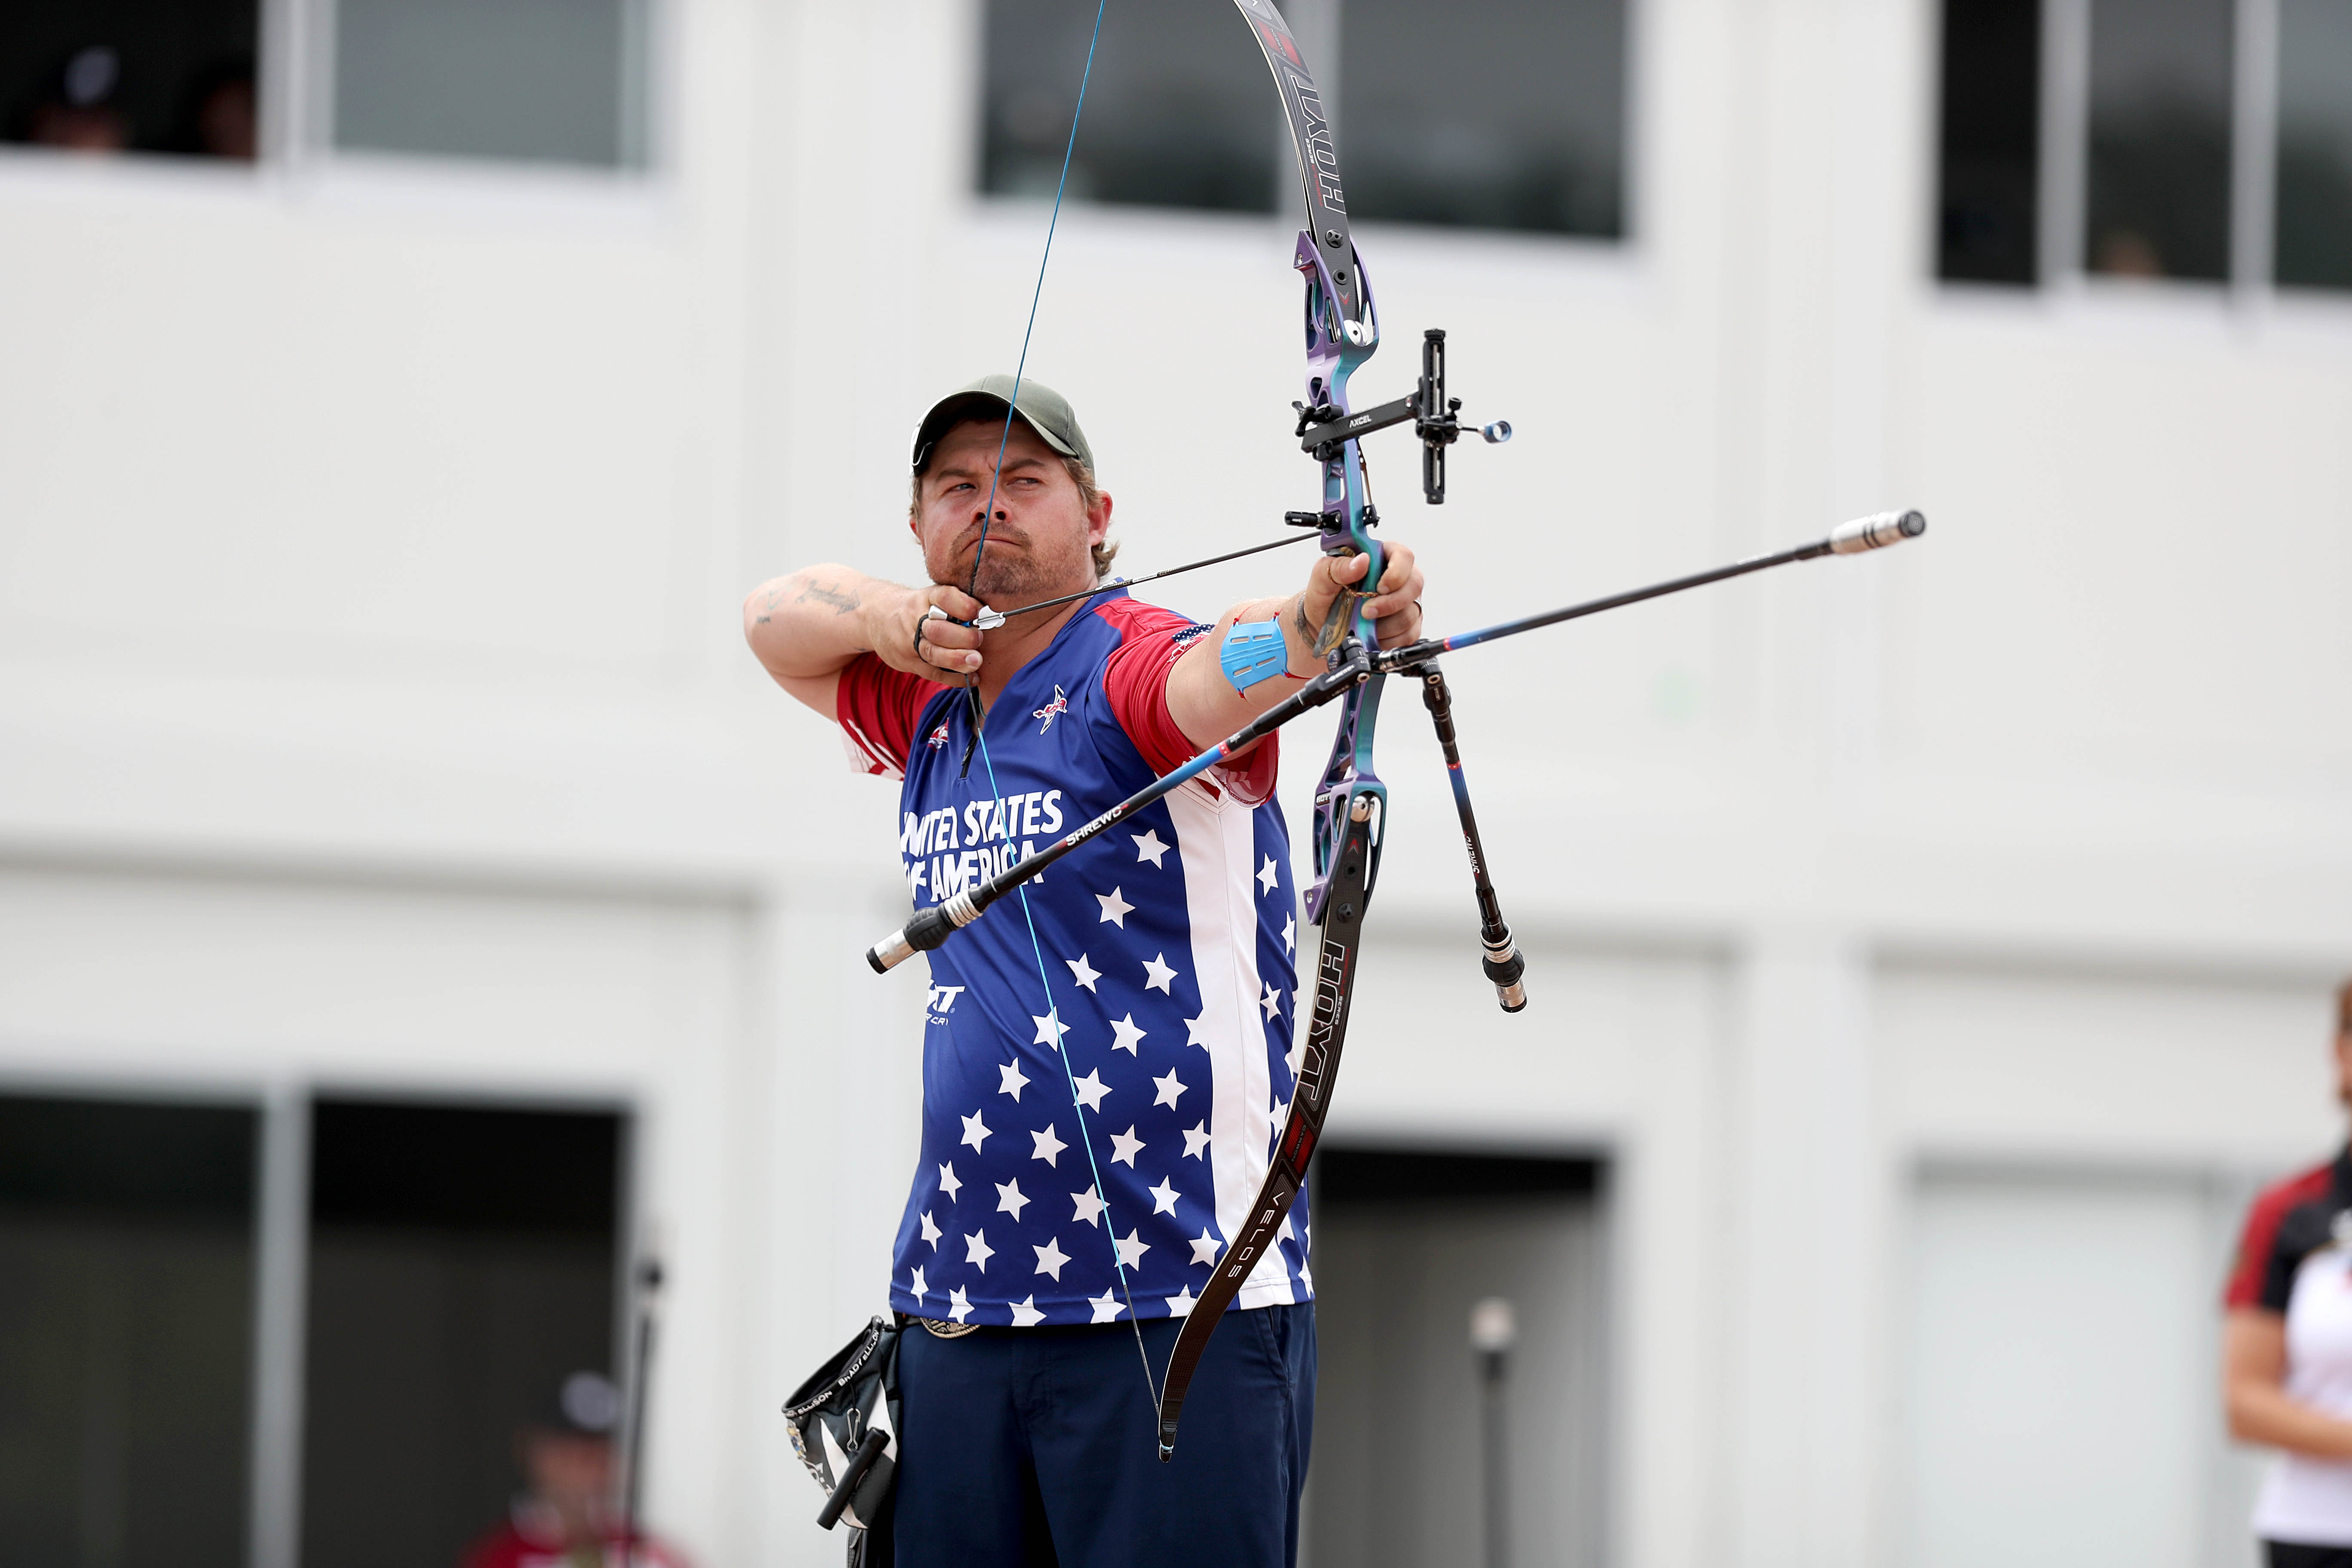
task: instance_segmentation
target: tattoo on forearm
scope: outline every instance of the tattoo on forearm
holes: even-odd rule
[[[795,602],[823,604],[833,607],[838,616],[849,615],[858,610],[860,600],[855,593],[842,593],[816,584],[810,584],[804,587]]]

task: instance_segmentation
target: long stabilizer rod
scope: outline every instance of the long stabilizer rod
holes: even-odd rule
[[[1241,729],[1057,841],[972,888],[916,912],[907,924],[866,951],[866,962],[877,973],[886,973],[919,952],[935,951],[956,930],[971,923],[992,903],[1081,845],[1312,709],[1324,706],[1372,675],[1421,667],[1444,653],[1768,569],[1830,554],[1852,554],[1885,547],[1924,534],[1927,521],[1916,510],[1877,513],[1843,524],[1824,539],[1789,550],[1444,638],[1425,639],[1374,654],[1350,640],[1339,662]]]
[[[1886,547],[1920,536],[1927,529],[1925,516],[1916,510],[1875,513],[1842,525],[1826,537],[1814,542],[1629,591],[1441,638],[1425,639],[1378,653],[1374,661],[1377,668],[1387,673],[1417,665],[1439,655],[1787,564],[1832,554],[1853,554]]]

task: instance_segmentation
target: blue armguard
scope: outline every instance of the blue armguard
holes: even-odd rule
[[[1285,670],[1288,665],[1287,651],[1278,621],[1250,624],[1237,623],[1228,629],[1220,646],[1220,665],[1237,692],[1244,692],[1251,687]]]

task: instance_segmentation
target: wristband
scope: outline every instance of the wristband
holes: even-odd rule
[[[1220,645],[1219,664],[1237,693],[1287,669],[1288,649],[1277,620],[1253,624],[1237,623],[1229,628]]]

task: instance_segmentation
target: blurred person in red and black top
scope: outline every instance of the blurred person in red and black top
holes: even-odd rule
[[[2283,1449],[2265,1482],[2252,1521],[2273,1568],[2352,1568],[2352,1147],[2331,1161],[2263,1190],[2252,1206],[2225,1297],[2224,1392],[2231,1432],[2241,1440]],[[2338,992],[2335,1058],[2337,1098],[2352,1109],[2352,981]]]
[[[518,1455],[529,1481],[529,1489],[515,1500],[508,1521],[473,1544],[465,1555],[464,1568],[687,1568],[683,1555],[636,1529],[631,1549],[623,1552],[623,1523],[616,1500],[614,1433],[622,1413],[621,1396],[608,1379],[584,1371],[566,1379],[550,1410],[518,1436]]]

